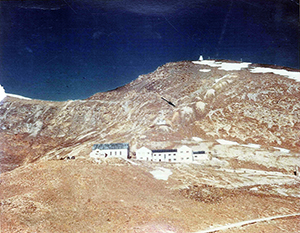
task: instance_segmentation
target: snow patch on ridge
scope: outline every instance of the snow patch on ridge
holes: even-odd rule
[[[278,147],[274,147],[274,149],[276,149],[283,153],[289,153],[290,151],[290,150]]]
[[[6,94],[4,89],[0,84],[0,101],[2,101],[6,96]]]
[[[218,139],[216,140],[219,144],[224,145],[239,145],[239,143],[232,141],[222,139]]]
[[[202,138],[196,137],[192,137],[192,141],[193,140],[197,142],[202,142],[204,140]]]
[[[14,94],[10,94],[6,93],[4,88],[1,84],[0,87],[0,101],[1,101],[6,97],[8,96],[11,97],[22,99],[31,100],[31,98],[26,97]]]
[[[258,149],[262,146],[261,145],[257,144],[248,143],[250,144],[242,144],[241,146],[252,148]]]
[[[240,70],[244,68],[248,68],[248,66],[252,63],[248,63],[245,62],[241,63],[220,63],[222,64],[220,68],[218,69],[223,70],[229,71],[234,70]]]
[[[237,71],[245,68],[249,68],[249,65],[253,63],[245,62],[238,63],[222,62],[218,62],[214,60],[200,60],[198,61],[191,61],[195,64],[202,65],[206,65],[212,67],[216,67],[220,70],[231,71]],[[278,69],[263,67],[256,67],[250,69],[250,72],[255,73],[272,73],[287,77],[288,78],[292,79],[298,82],[300,82],[300,72],[289,71],[284,69]],[[203,72],[208,72],[211,70],[207,69],[201,69],[198,71]]]
[[[210,69],[201,69],[198,71],[203,72],[210,72],[212,70]]]
[[[298,82],[300,82],[300,72],[286,71],[288,70],[281,69],[277,69],[261,67],[257,67],[252,69],[251,68],[250,72],[255,73],[272,73],[280,75],[287,77],[291,79],[293,79]]]
[[[28,100],[33,100],[30,98],[26,97],[14,94],[8,94],[6,95],[12,97],[16,98]]]
[[[238,63],[221,62],[217,62],[214,60],[203,60],[201,61],[193,61],[194,64],[207,65],[213,67],[217,67],[221,70],[230,71],[236,70],[240,70],[244,68],[248,68],[248,67],[251,63],[246,62]]]

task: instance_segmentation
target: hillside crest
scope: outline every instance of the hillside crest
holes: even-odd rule
[[[132,150],[145,146],[153,149],[170,148],[179,144],[184,140],[188,141],[194,138],[200,138],[207,141],[213,141],[217,139],[231,140],[241,144],[258,144],[265,148],[278,147],[287,149],[295,152],[299,151],[300,141],[300,75],[299,70],[273,66],[269,66],[229,61],[221,61],[205,60],[192,62],[188,61],[168,63],[160,67],[154,72],[140,76],[134,81],[124,86],[108,92],[96,94],[85,100],[55,102],[21,99],[7,96],[2,102],[0,108],[1,113],[0,120],[2,143],[2,170],[12,170],[15,166],[40,159],[50,159],[58,155],[62,156],[70,154],[87,156],[91,150],[92,144],[97,143],[129,142]]]

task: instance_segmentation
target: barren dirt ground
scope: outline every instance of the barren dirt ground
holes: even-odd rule
[[[279,172],[247,169],[235,169],[189,164],[173,164],[122,160],[114,158],[103,160],[99,164],[87,159],[44,161],[18,168],[0,175],[1,205],[1,232],[154,232],[196,232],[207,229],[237,222],[274,216],[300,213],[300,204],[299,177]],[[300,226],[300,216],[284,218],[256,223],[226,230],[223,232],[299,232]],[[157,174],[158,170],[162,176],[155,178],[153,174]]]

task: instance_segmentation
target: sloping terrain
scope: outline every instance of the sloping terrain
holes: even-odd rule
[[[86,159],[41,161],[18,168],[12,171],[1,174],[1,200],[0,204],[1,214],[1,232],[157,232],[192,232],[237,222],[280,215],[299,213],[299,191],[295,186],[299,187],[300,181],[297,177],[280,173],[260,173],[252,177],[250,170],[234,172],[213,167],[189,164],[175,164],[148,162],[129,162],[124,159],[105,159],[99,164]],[[241,228],[247,232],[299,232],[299,216],[269,222]],[[285,193],[276,192],[276,188],[281,188]],[[257,183],[248,185],[250,180]],[[298,190],[296,194],[289,190]],[[163,176],[164,171],[168,176]]]
[[[1,149],[1,167],[2,171],[10,170],[19,165],[42,158],[48,159],[58,156],[63,157],[70,153],[77,155],[81,153],[87,155],[94,143],[129,142],[131,147],[132,151],[142,146],[146,146],[152,149],[174,147],[183,139],[188,139],[196,137],[212,141],[219,138],[231,140],[241,143],[252,143],[259,144],[265,148],[276,147],[282,147],[293,152],[299,152],[300,140],[300,84],[297,80],[298,71],[287,69],[297,77],[294,79],[270,72],[283,67],[274,67],[267,73],[262,72],[258,73],[254,72],[258,65],[225,61],[221,62],[206,61],[202,62],[185,62],[169,63],[146,75],[141,75],[138,79],[127,85],[105,93],[98,93],[88,99],[62,102],[51,102],[35,100],[30,100],[7,97],[0,105]],[[218,67],[218,64],[227,64],[227,68]]]
[[[167,63],[150,74],[142,75],[130,84],[105,93],[98,93],[85,100],[54,102],[24,99],[8,96],[0,104],[0,211],[0,232],[193,232],[245,221],[299,213],[299,188],[300,106],[300,71],[281,67],[273,67],[229,61],[209,61]],[[136,149],[145,146],[151,149],[176,148],[184,144],[195,150],[205,150],[209,159],[200,163],[180,164],[146,162],[113,158],[94,162],[88,157],[94,143],[130,143],[132,158]],[[227,230],[227,232],[299,232],[299,215],[257,223]],[[76,160],[59,160],[68,156],[75,156]]]

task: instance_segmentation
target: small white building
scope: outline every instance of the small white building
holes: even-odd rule
[[[193,160],[193,152],[191,148],[187,146],[183,145],[185,146],[181,146],[178,150],[178,162],[192,162]]]
[[[193,161],[201,161],[208,160],[209,158],[207,154],[206,155],[205,151],[194,151],[193,154]]]
[[[129,156],[129,144],[127,143],[114,143],[110,144],[94,144],[90,156],[91,158],[95,158],[116,157],[127,159]]]
[[[136,151],[136,158],[137,160],[141,160],[152,161],[152,151],[149,149],[145,147],[143,147],[137,150]]]
[[[158,162],[164,161],[165,162],[177,162],[177,149],[163,149],[161,150],[152,150],[152,153],[153,161]]]

